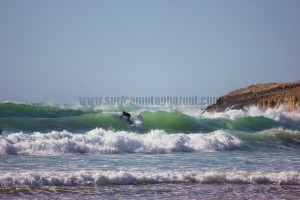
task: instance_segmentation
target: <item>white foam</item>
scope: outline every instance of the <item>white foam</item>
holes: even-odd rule
[[[235,149],[242,147],[242,142],[237,138],[224,131],[220,130],[205,134],[200,133],[188,134],[168,134],[162,130],[153,130],[145,134],[140,134],[131,132],[106,130],[99,128],[97,128],[83,134],[74,134],[67,131],[53,131],[49,133],[44,133],[36,132],[32,134],[16,133],[10,134],[6,137],[0,140],[0,155],[7,154],[52,154],[75,153],[122,153],[126,152],[135,153],[165,153],[176,152],[199,151],[215,151]]]
[[[243,110],[233,110],[229,109],[224,112],[207,112],[201,113],[204,111],[202,110],[190,110],[184,111],[183,109],[183,113],[190,115],[197,118],[208,118],[210,119],[221,118],[233,120],[239,118],[248,117],[248,116],[252,117],[256,117],[261,116],[272,119],[278,121],[284,121],[288,120],[295,121],[300,121],[300,114],[299,112],[291,111],[286,111],[285,107],[282,104],[282,106],[272,109],[274,108],[268,108],[268,109],[264,111],[260,109],[260,108],[256,106],[252,106],[248,107]]]
[[[0,104],[7,104],[8,103],[20,105],[34,105],[31,103],[26,102],[11,100],[7,100],[3,101],[0,101]]]
[[[68,172],[46,171],[38,171],[34,171],[18,172],[19,173],[11,172],[0,172],[0,185],[5,186],[82,186],[95,186],[108,185],[151,184],[172,183],[170,184],[185,183],[212,184],[218,183],[247,184],[267,184],[296,185],[300,185],[300,173],[297,171],[285,171],[269,173],[258,171],[253,172],[239,171],[222,172],[212,171],[207,171],[203,172],[199,171],[187,172],[170,172],[166,171],[162,172],[152,172],[130,171],[82,171]]]

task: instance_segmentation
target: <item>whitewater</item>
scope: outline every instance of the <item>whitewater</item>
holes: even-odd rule
[[[3,101],[0,105],[0,127],[3,131],[0,141],[0,198],[49,199],[57,198],[84,199],[187,199],[238,199],[242,198],[267,199],[297,199],[300,195],[300,114],[295,112],[286,112],[283,106],[277,109],[270,109],[263,111],[256,107],[250,107],[243,110],[229,110],[217,113],[206,113],[198,107],[151,106],[145,107],[130,106],[98,107],[69,105],[29,104]],[[123,109],[131,113],[134,127],[120,118]]]

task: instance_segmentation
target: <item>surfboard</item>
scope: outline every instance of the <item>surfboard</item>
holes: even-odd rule
[[[130,118],[130,120],[129,122],[127,117],[122,117],[118,116],[119,119],[124,123],[129,126],[135,126],[135,124],[134,120]]]
[[[140,116],[132,115],[130,118],[131,123],[129,122],[127,117],[120,117],[120,114],[118,117],[116,114],[116,118],[117,118],[123,122],[126,126],[135,128],[139,130],[144,130]]]

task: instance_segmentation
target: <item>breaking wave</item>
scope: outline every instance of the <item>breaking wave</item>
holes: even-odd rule
[[[239,139],[229,134],[224,131],[220,130],[205,134],[193,133],[195,134],[168,134],[162,130],[153,130],[146,134],[141,134],[123,131],[109,131],[99,128],[98,128],[83,134],[76,134],[65,131],[60,132],[54,131],[47,133],[36,132],[32,134],[16,133],[10,134],[6,137],[0,139],[0,154],[27,154],[31,155],[40,154],[61,154],[70,153],[74,154],[81,153],[98,153],[102,154],[113,153],[162,153],[181,152],[204,151],[217,151],[237,149],[242,148],[243,144]]]

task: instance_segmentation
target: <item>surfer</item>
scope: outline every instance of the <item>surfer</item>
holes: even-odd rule
[[[0,135],[2,135],[2,131],[3,131],[0,127]]]
[[[132,123],[130,119],[131,115],[131,114],[127,112],[123,111],[123,115],[122,113],[121,118],[124,116],[126,116],[128,121],[130,122],[131,125]]]

